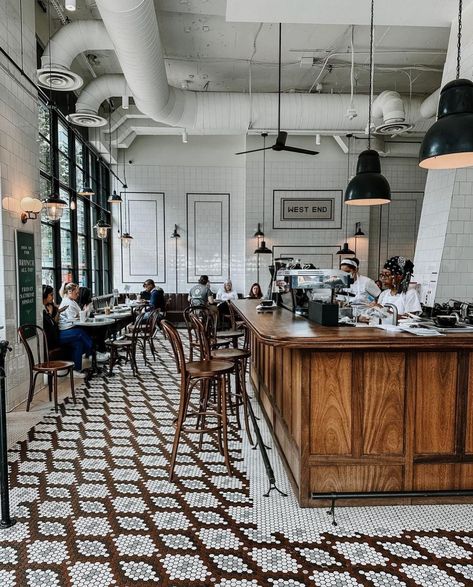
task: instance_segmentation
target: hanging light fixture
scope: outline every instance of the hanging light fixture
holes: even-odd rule
[[[125,183],[123,184],[124,192],[124,223],[125,231],[121,233],[120,239],[123,246],[127,248],[131,246],[131,242],[133,239],[129,231],[129,217],[127,213],[127,191],[128,187],[126,181],[126,172],[125,161],[124,163],[124,179]],[[128,218],[128,224],[126,223]]]
[[[111,225],[108,224],[103,217],[102,215],[98,220],[97,224],[93,227],[96,230],[98,238],[103,240],[107,238],[108,232],[111,228]]]
[[[353,255],[356,253],[348,247],[348,218],[349,208],[345,208],[345,238],[346,242],[344,242],[343,247],[340,247],[336,254],[339,255]],[[347,181],[349,181],[351,168],[350,167],[350,155],[351,139],[353,135],[350,134],[346,136],[348,140],[347,163]]]
[[[52,193],[47,199],[43,200],[43,207],[46,212],[47,219],[52,222],[55,222],[60,220],[63,214],[64,209],[67,208],[67,203],[58,196]]]
[[[381,168],[379,155],[377,151],[371,149],[371,145],[373,86],[374,52],[373,48],[374,38],[374,0],[371,0],[370,50],[370,88],[369,105],[368,128],[368,149],[360,153],[357,164],[357,173],[349,183],[345,192],[345,203],[348,205],[370,206],[390,203],[391,199],[391,192],[389,183],[381,173]]]
[[[82,189],[77,192],[78,195],[86,197],[91,197],[95,195],[95,193],[91,187],[89,186],[84,186]]]
[[[261,136],[263,137],[263,171],[262,194],[262,202],[263,206],[262,217],[262,224],[258,223],[258,229],[254,236],[258,238],[263,238],[263,239],[254,252],[254,254],[272,254],[272,251],[266,245],[264,238],[264,228],[265,206],[265,186],[266,164],[266,138],[269,134],[264,132]]]
[[[456,79],[446,84],[441,90],[436,121],[425,135],[421,146],[419,158],[419,166],[426,169],[453,169],[473,166],[473,84],[470,80],[460,78],[461,48],[462,18],[462,0],[459,0],[457,47]]]
[[[258,223],[257,231],[253,234],[254,238],[264,238],[264,234],[262,230],[261,229],[261,225],[262,224]]]
[[[107,201],[110,204],[121,204],[123,201],[120,195],[118,194],[117,193],[115,189],[114,188],[112,195],[110,195]]]
[[[362,231],[361,226],[361,222],[356,222],[355,227],[355,232],[354,237],[356,238],[360,237],[365,236],[365,233]]]

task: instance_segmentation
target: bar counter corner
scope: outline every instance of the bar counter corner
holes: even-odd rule
[[[252,351],[250,377],[260,403],[292,478],[299,504],[303,507],[321,507],[330,502],[311,500],[311,494],[445,491],[473,489],[473,334],[449,334],[445,336],[419,337],[404,333],[391,333],[374,328],[326,327],[315,324],[282,308],[264,313],[257,313],[258,299],[234,301],[234,306],[249,328]],[[385,498],[381,500],[347,499],[338,502],[343,505],[473,502],[473,497],[435,497]]]

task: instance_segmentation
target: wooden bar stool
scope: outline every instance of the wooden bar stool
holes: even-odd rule
[[[246,384],[246,367],[247,361],[251,354],[250,349],[228,348],[212,348],[211,341],[203,323],[196,315],[192,315],[191,319],[195,334],[200,346],[201,357],[205,360],[219,360],[230,361],[233,366],[233,371],[235,378],[236,419],[237,419],[238,428],[241,429],[241,425],[239,411],[240,406],[243,404],[245,428],[250,444],[254,445],[249,425],[248,398]],[[229,397],[231,410],[233,408],[230,393]],[[245,332],[240,332],[244,336]]]
[[[182,432],[198,434],[210,433],[216,432],[220,453],[223,455],[229,476],[232,476],[232,469],[229,457],[228,444],[227,389],[227,376],[233,369],[233,364],[227,361],[213,360],[206,360],[186,362],[181,338],[175,327],[169,321],[161,320],[161,328],[171,344],[176,361],[177,371],[180,375],[180,400],[170,464],[169,480],[172,481],[180,438]],[[210,401],[210,391],[212,382],[216,384],[216,401],[214,406],[209,405]],[[198,406],[191,402],[191,395],[198,385],[200,389]],[[215,426],[207,426],[207,418],[214,418],[218,421]],[[186,422],[195,417],[196,421],[194,426]]]

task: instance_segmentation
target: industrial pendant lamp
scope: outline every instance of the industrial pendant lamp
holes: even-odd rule
[[[258,223],[258,230],[255,234],[256,238],[262,237],[263,239],[254,252],[254,254],[272,254],[272,251],[266,245],[264,238],[264,227],[265,205],[265,184],[266,150],[266,138],[268,135],[268,133],[262,133],[263,141],[263,171],[262,194],[262,201],[263,205],[261,229]]]
[[[111,225],[106,222],[103,216],[101,216],[98,221],[97,224],[93,227],[96,231],[97,237],[102,240],[106,239],[108,234],[108,232],[111,228]]]
[[[370,52],[370,84],[368,128],[368,149],[361,152],[358,158],[356,175],[349,183],[345,192],[345,203],[349,205],[370,206],[390,203],[391,199],[391,192],[389,184],[385,177],[381,173],[381,168],[379,155],[377,151],[371,149],[371,125],[373,90],[373,60],[374,24],[374,0],[371,0]]]
[[[52,222],[56,222],[60,220],[63,214],[63,211],[68,207],[66,202],[58,196],[52,193],[48,198],[42,201],[44,208],[46,212],[47,219]]]
[[[348,243],[348,213],[349,209],[347,207],[345,210],[345,241],[342,247],[338,250],[336,254],[345,256],[350,255],[355,255],[355,252],[349,248]],[[352,135],[347,135],[348,141],[347,164],[347,180],[349,183],[350,175],[350,151],[351,141]]]
[[[125,190],[124,193],[124,225],[125,231],[121,233],[120,239],[123,246],[127,248],[131,246],[131,242],[133,239],[129,231],[129,215],[127,212],[127,194],[126,190],[127,186],[126,181],[126,175],[124,176],[125,182],[123,186]],[[128,218],[128,223],[126,222]],[[124,171],[125,173],[125,166]]]
[[[441,90],[438,108],[437,121],[426,133],[421,146],[419,158],[419,166],[426,169],[453,169],[473,166],[473,84],[469,79],[460,79],[462,16],[462,0],[459,0],[457,47],[456,79],[446,84]]]

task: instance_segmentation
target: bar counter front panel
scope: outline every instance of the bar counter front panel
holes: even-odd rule
[[[311,493],[460,490],[473,489],[473,334],[452,334],[436,337],[422,337],[401,333],[390,333],[374,328],[326,327],[317,325],[284,309],[278,309],[270,313],[257,313],[255,300],[238,300],[234,305],[250,329],[252,354],[250,376],[262,407],[293,477],[300,505],[316,507],[326,504],[310,499]],[[345,504],[355,504],[354,500],[345,500]]]

